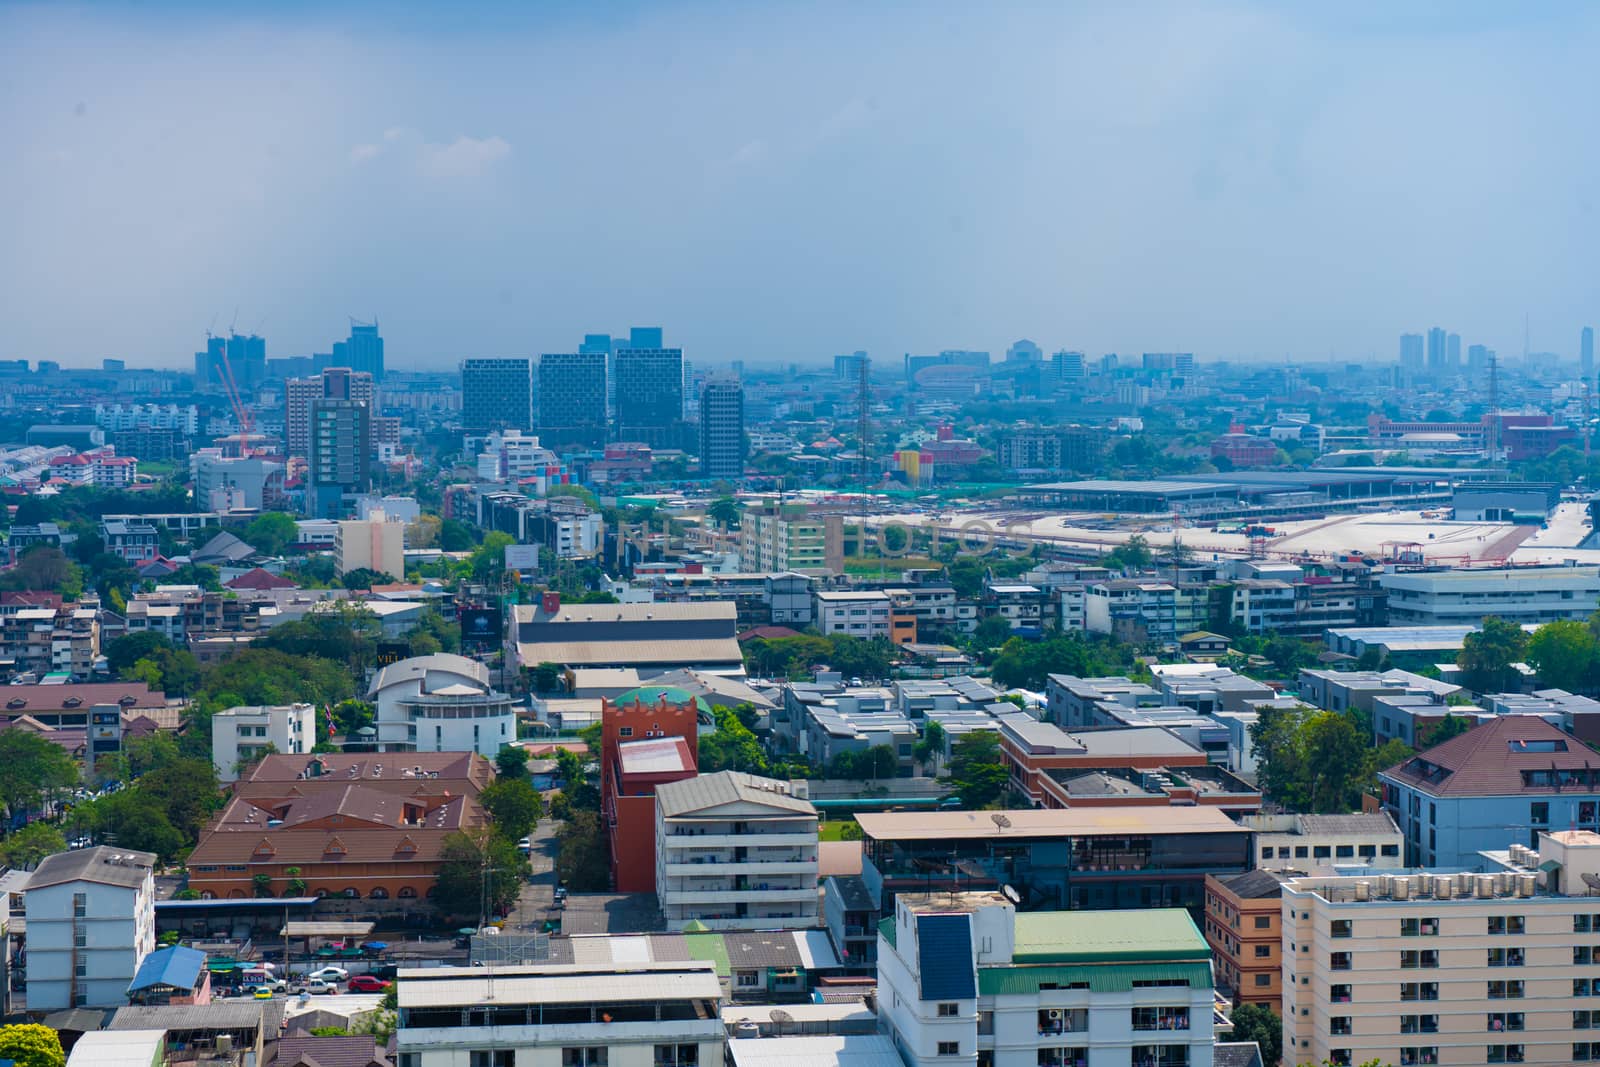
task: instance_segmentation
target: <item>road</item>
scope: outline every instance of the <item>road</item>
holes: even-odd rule
[[[529,859],[532,870],[532,881],[524,884],[516,906],[507,920],[507,928],[534,931],[548,918],[558,918],[560,914],[552,910],[556,880],[554,864],[557,849],[556,834],[562,823],[552,819],[543,819],[532,835],[532,849]]]

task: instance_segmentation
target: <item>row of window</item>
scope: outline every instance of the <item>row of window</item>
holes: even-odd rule
[[[1372,845],[1372,844],[1356,845],[1319,845],[1309,846],[1301,845],[1292,847],[1292,858],[1301,859],[1351,859],[1356,858],[1399,857],[1401,846],[1394,844]],[[1260,857],[1264,860],[1291,858],[1291,846],[1262,846]]]

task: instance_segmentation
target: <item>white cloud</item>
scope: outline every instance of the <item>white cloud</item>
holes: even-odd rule
[[[377,157],[382,151],[382,147],[376,144],[366,143],[353,146],[350,151],[349,156],[351,162],[357,164],[362,163]]]
[[[462,135],[449,145],[423,143],[418,158],[418,166],[422,173],[431,177],[478,177],[511,152],[511,145],[498,135],[480,139]]]

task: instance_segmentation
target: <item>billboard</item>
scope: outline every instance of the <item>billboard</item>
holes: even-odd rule
[[[383,641],[378,643],[376,655],[376,665],[381,668],[392,665],[410,656],[409,643],[401,641]]]
[[[502,633],[501,611],[498,606],[476,606],[472,607],[461,607],[458,611],[463,646],[470,648],[494,648],[500,646]]]
[[[532,545],[514,544],[505,547],[505,566],[507,570],[524,571],[537,571],[539,566],[539,545]]]

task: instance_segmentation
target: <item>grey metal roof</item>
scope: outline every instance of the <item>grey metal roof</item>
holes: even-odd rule
[[[789,968],[802,966],[804,962],[796,946],[793,933],[789,931],[761,932],[728,932],[723,934],[723,940],[730,967],[734,971],[755,968]]]
[[[108,1028],[115,1030],[138,1029],[192,1030],[237,1030],[263,1027],[266,1010],[274,1002],[238,1001],[223,1001],[200,1005],[162,1005],[122,1007],[117,1010]],[[281,1013],[281,1003],[276,1006]]]
[[[877,899],[867,888],[861,877],[857,876],[835,876],[828,878],[825,884],[825,893],[837,896],[846,911],[873,911],[878,909],[879,903]]]
[[[1263,1059],[1258,1043],[1253,1042],[1216,1042],[1213,1047],[1213,1067],[1263,1067]]]
[[[734,771],[722,771],[676,782],[662,784],[657,787],[656,804],[664,817],[675,817],[732,803],[747,802],[791,813],[815,816],[816,810],[809,802],[790,795],[788,783]]]
[[[1323,814],[1305,814],[1298,817],[1303,833],[1309,835],[1379,834],[1398,834],[1398,829],[1390,816],[1384,813]]]
[[[101,846],[54,854],[46,858],[33,873],[26,888],[33,890],[75,881],[87,881],[127,887],[139,887],[151,873],[157,857],[152,853]]]
[[[622,968],[575,965],[495,971],[491,977],[484,969],[436,968],[421,973],[409,972],[397,987],[400,1007],[441,1007],[482,1004],[492,997],[497,1003],[584,1003],[699,998],[714,1000],[721,998],[721,985],[711,963],[692,962]]]
[[[1254,870],[1240,874],[1224,876],[1213,876],[1231,892],[1243,899],[1266,899],[1282,897],[1282,881],[1270,872],[1263,870]]]
[[[369,688],[369,695],[375,694],[392,685],[415,680],[421,681],[429,671],[446,671],[456,673],[472,679],[487,689],[489,685],[489,675],[487,667],[481,663],[463,656],[443,652],[428,655],[408,658],[383,668],[374,678]]]

